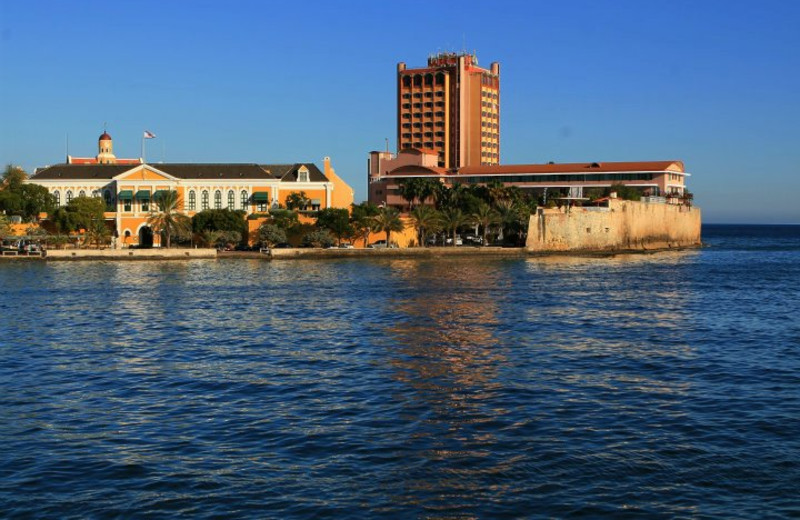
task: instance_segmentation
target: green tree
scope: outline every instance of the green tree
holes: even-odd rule
[[[9,164],[5,169],[0,187],[0,211],[4,211],[9,215],[21,216],[26,221],[36,221],[40,213],[51,213],[55,208],[55,199],[45,187],[26,183],[27,175],[23,169]]]
[[[379,207],[368,202],[364,202],[360,204],[352,204],[350,218],[354,231],[355,235],[362,239],[365,247],[369,244],[369,235],[376,230],[376,226],[374,217],[381,211]]]
[[[401,180],[399,184],[399,193],[404,200],[408,203],[409,208],[413,209],[417,204],[417,200],[420,205],[425,203],[428,199],[434,196],[441,183],[435,179],[414,177]]]
[[[294,192],[288,195],[286,199],[286,205],[287,209],[302,211],[306,210],[310,203],[310,199],[306,195],[305,191],[298,192]]]
[[[270,248],[274,247],[275,245],[287,242],[287,237],[285,229],[275,224],[268,221],[266,221],[259,226],[258,235],[259,244],[265,247]]]
[[[606,195],[616,191],[618,198],[626,200],[639,201],[641,197],[641,192],[637,188],[629,186],[622,184],[614,184],[607,188]]]
[[[409,178],[407,179],[403,179],[398,182],[398,193],[407,203],[409,208],[412,208],[418,195],[418,178]]]
[[[148,225],[152,228],[155,233],[161,233],[164,238],[166,248],[170,248],[172,236],[184,237],[191,233],[192,227],[192,222],[188,217],[177,210],[181,203],[180,197],[177,191],[171,190],[169,191],[156,193],[155,201],[158,211],[152,213],[147,220]]]
[[[85,228],[85,243],[92,244],[93,242],[97,248],[101,247],[103,245],[107,244],[111,237],[111,232],[105,222],[104,218],[101,217],[97,218],[93,218]]]
[[[233,248],[237,244],[241,243],[243,237],[240,232],[231,230],[221,231],[221,236],[217,243],[219,247],[229,248]]]
[[[331,247],[335,242],[335,240],[328,230],[324,229],[316,229],[304,235],[302,242],[303,246],[320,247]]]
[[[514,202],[510,200],[503,200],[498,203],[497,208],[502,228],[503,240],[507,241],[511,239],[518,244],[526,233],[530,218],[531,211],[529,206],[523,203]]]
[[[511,195],[508,190],[502,182],[497,180],[494,180],[486,184],[486,189],[490,204],[495,207],[502,201],[507,201],[512,199]]]
[[[192,218],[192,228],[193,232],[200,235],[205,231],[220,231],[224,232],[233,231],[239,233],[240,238],[247,236],[248,227],[245,218],[245,212],[241,210],[219,209],[208,209],[195,214]]]
[[[64,223],[62,229],[68,231],[75,231],[81,229],[88,230],[94,221],[104,221],[105,201],[100,198],[82,196],[72,199],[64,209],[64,213],[59,214],[60,223]]]
[[[491,226],[499,223],[500,217],[497,212],[486,203],[482,201],[478,204],[476,211],[472,213],[469,220],[476,225],[480,226],[482,234],[483,242],[484,246],[488,245],[488,233]]]
[[[401,232],[405,227],[400,217],[398,210],[392,207],[387,206],[380,209],[379,213],[373,217],[375,225],[375,230],[377,231],[386,233],[386,241],[388,247],[391,243],[390,238],[392,232]]]
[[[48,232],[44,228],[37,226],[28,226],[25,232],[28,237],[35,240],[42,241],[47,241],[49,236]]]
[[[296,211],[279,208],[274,208],[270,210],[269,217],[270,222],[284,230],[290,229],[299,223],[299,217]]]
[[[351,236],[353,233],[353,227],[350,222],[350,215],[348,209],[331,208],[327,208],[320,211],[317,215],[317,227],[328,230],[337,238],[337,245],[341,245],[342,238]]]
[[[458,229],[467,223],[468,219],[460,209],[456,208],[448,208],[442,214],[442,222],[443,228],[451,234],[452,241],[452,245],[456,247],[456,236]]]
[[[216,230],[210,230],[206,229],[199,232],[198,237],[200,242],[207,247],[218,247],[218,243],[224,239],[224,232]]]
[[[442,225],[442,221],[440,213],[431,206],[422,205],[415,208],[411,211],[409,215],[412,224],[416,230],[419,245],[424,247],[427,243],[426,238],[429,233],[438,231]]]
[[[11,164],[7,164],[3,173],[2,184],[2,189],[16,190],[20,188],[28,178],[28,176],[24,169],[18,166]]]
[[[58,249],[63,249],[69,241],[69,237],[65,235],[58,234],[56,235],[50,235],[46,241],[51,244]]]
[[[6,216],[0,214],[0,239],[4,238],[11,235],[11,227],[9,222]]]

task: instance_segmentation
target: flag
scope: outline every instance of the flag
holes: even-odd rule
[[[156,138],[156,135],[149,131],[145,130],[143,136],[144,139],[151,139]]]

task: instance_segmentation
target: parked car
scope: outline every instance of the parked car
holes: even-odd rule
[[[461,237],[457,235],[455,245],[457,246],[461,246],[463,245],[463,241]],[[449,236],[446,240],[446,244],[448,245],[452,245],[453,243],[453,238]]]
[[[373,243],[368,247],[373,248],[398,248],[397,244],[393,243],[387,245],[386,240],[380,240]]]
[[[463,237],[464,242],[470,243],[474,245],[482,245],[483,243],[483,238],[479,236],[473,235],[467,235]]]
[[[353,249],[354,247],[351,243],[347,242],[342,242],[339,246],[340,249]]]

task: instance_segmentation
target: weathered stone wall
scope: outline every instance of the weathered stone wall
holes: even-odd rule
[[[167,249],[156,248],[152,249],[107,249],[103,250],[81,249],[69,249],[61,250],[51,249],[46,251],[45,260],[81,260],[88,259],[129,260],[161,259],[159,260],[182,259],[216,258],[218,252],[214,249]]]
[[[701,242],[701,213],[700,208],[660,203],[637,202],[611,199],[608,208],[587,208],[573,207],[568,212],[564,209],[540,209],[537,214],[531,216],[526,247],[533,252],[566,251],[601,251],[662,249],[699,246]]]

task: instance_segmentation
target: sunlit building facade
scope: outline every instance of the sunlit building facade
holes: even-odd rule
[[[304,192],[308,200],[307,210],[312,211],[331,207],[350,208],[354,196],[352,188],[336,175],[328,157],[324,158],[322,171],[313,163],[272,164],[146,163],[114,162],[106,156],[103,160],[88,163],[74,162],[39,168],[28,182],[46,187],[59,206],[66,206],[72,199],[82,196],[103,198],[106,205],[105,221],[113,230],[119,246],[148,245],[152,235],[146,220],[156,210],[155,199],[160,191],[177,191],[180,201],[178,210],[190,216],[207,209],[222,209],[241,210],[247,215],[267,212],[271,208],[286,204],[286,199],[293,193]],[[112,141],[105,131],[100,141],[102,148],[111,151],[104,141]]]
[[[468,53],[439,53],[428,58],[426,68],[408,68],[402,62],[397,65],[397,141],[399,150],[421,149],[435,152],[437,156],[437,167],[456,168],[467,166],[499,164],[500,158],[500,96],[500,72],[498,63],[492,63],[489,69],[478,67],[477,55]]]

